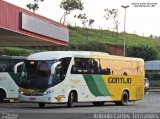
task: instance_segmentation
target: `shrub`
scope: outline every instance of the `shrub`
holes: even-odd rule
[[[127,48],[127,56],[134,57],[142,58],[146,61],[151,60],[153,60],[157,59],[158,53],[157,49],[153,47],[149,47],[148,45],[138,45],[136,46],[131,46]]]
[[[7,55],[16,56],[20,56],[21,55],[26,56],[34,52],[31,50],[21,48],[13,47],[0,47],[0,55]]]

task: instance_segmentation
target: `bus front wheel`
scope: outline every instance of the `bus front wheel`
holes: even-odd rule
[[[67,106],[71,108],[74,106],[73,103],[74,99],[73,92],[70,92],[68,99],[68,101]]]
[[[39,103],[39,107],[42,108],[44,108],[45,107],[45,103]]]
[[[127,91],[123,91],[122,96],[120,101],[116,101],[115,104],[119,106],[123,106],[128,104],[129,100],[129,95]]]
[[[0,90],[0,102],[4,101],[5,96],[5,92],[2,90]]]

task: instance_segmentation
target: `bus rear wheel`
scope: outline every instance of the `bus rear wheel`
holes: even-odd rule
[[[105,102],[92,102],[94,106],[103,106]]]
[[[123,106],[128,104],[129,100],[129,95],[127,91],[123,91],[122,96],[120,101],[116,101],[115,104],[119,106]]]
[[[45,103],[41,103],[43,102],[39,103],[39,107],[42,108],[46,107],[45,106]]]

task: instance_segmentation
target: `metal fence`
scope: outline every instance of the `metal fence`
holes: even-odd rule
[[[160,80],[150,80],[150,87],[160,87]]]

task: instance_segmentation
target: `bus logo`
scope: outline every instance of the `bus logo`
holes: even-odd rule
[[[131,84],[132,83],[132,79],[130,78],[116,77],[109,77],[108,79],[108,83],[117,84]]]
[[[63,97],[64,99],[64,95],[59,95],[56,97],[54,98],[59,102],[63,101],[62,100]]]

